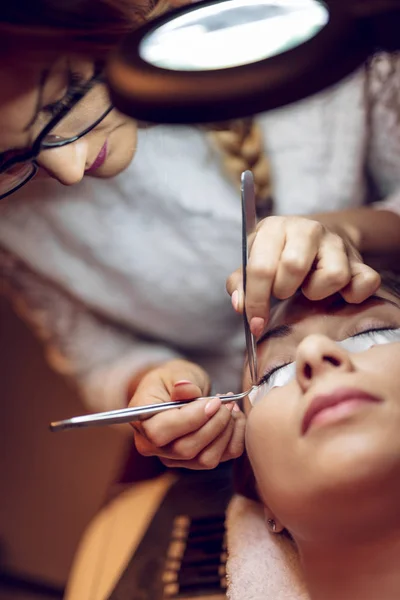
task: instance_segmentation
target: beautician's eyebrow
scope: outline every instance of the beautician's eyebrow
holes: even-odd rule
[[[260,338],[257,342],[257,346],[268,340],[287,337],[293,333],[293,326],[285,324],[282,324],[267,330]],[[361,307],[366,307],[373,302],[376,301],[387,303],[392,305],[399,309],[400,309],[400,305],[394,301],[390,299],[379,296],[375,294],[371,296],[359,305]],[[332,302],[334,303],[328,309],[335,313],[350,305],[341,297],[341,296]]]

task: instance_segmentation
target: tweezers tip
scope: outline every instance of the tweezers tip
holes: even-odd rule
[[[56,432],[65,428],[63,425],[62,421],[57,421],[55,422],[51,422],[49,425],[49,430],[52,432]]]

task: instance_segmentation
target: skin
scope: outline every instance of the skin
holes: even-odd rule
[[[256,477],[259,493],[265,507],[267,517],[275,519],[279,531],[285,528],[293,535],[299,550],[312,600],[372,600],[397,597],[400,586],[399,562],[400,557],[400,438],[398,434],[400,426],[400,343],[377,345],[364,352],[350,354],[334,342],[368,329],[382,327],[400,328],[400,300],[382,289],[377,293],[383,300],[370,300],[357,306],[347,304],[338,296],[319,302],[309,302],[306,298],[297,296],[282,303],[273,315],[269,328],[284,324],[293,324],[293,332],[286,337],[269,340],[259,346],[259,372],[289,361],[296,360],[296,378],[283,387],[274,388],[249,411],[246,432],[246,448]],[[304,435],[300,428],[307,408],[316,396],[348,387],[365,391],[380,399],[378,403],[365,403],[346,416],[332,423],[314,424]],[[243,385],[248,385],[248,374]]]
[[[43,91],[42,106],[53,103],[62,98],[66,91],[68,79],[68,67],[88,79],[93,73],[93,63],[76,55],[54,56],[53,48],[49,47],[42,57],[35,47],[34,60],[21,60],[21,55],[7,55],[7,61],[0,61],[0,154],[5,151],[17,148],[29,148],[42,128],[49,120],[49,115],[42,111],[36,123],[28,127],[37,106],[39,91],[39,84],[43,71],[51,71]],[[37,176],[54,178],[64,185],[72,185],[79,182],[86,175],[103,178],[113,177],[125,169],[133,159],[136,147],[137,127],[135,122],[114,109],[94,130],[76,142],[59,149],[53,149],[41,152],[37,160],[40,170]],[[107,93],[104,87],[100,93],[102,100],[94,95],[92,104],[81,105],[80,113],[73,112],[81,116],[84,108],[85,114],[93,112],[94,120],[99,116],[99,104],[104,102],[104,97]],[[107,141],[107,157],[101,167],[87,174],[103,147]],[[191,3],[190,0],[169,0],[160,4],[161,10],[179,7]],[[142,9],[147,3],[139,3]],[[107,108],[108,100],[103,108]],[[29,54],[28,47],[25,54]]]
[[[194,469],[213,469],[220,463],[240,456],[244,448],[245,417],[234,402],[222,406],[219,398],[214,398],[195,401],[179,409],[169,410],[154,416],[141,423],[133,424],[136,448],[143,456],[158,456],[167,467],[182,467]],[[129,406],[140,406],[155,402],[168,402],[209,395],[210,383],[207,373],[197,365],[185,360],[173,360],[150,370],[141,378]]]
[[[53,63],[48,57],[28,64],[14,63],[0,66],[0,80],[2,84],[0,91],[0,153],[15,148],[29,148],[51,116],[45,107],[62,99],[67,90],[69,69],[86,80],[93,74],[93,64],[76,56],[65,56]],[[93,164],[103,146],[107,141],[107,156],[103,165],[88,175],[98,177],[112,177],[126,168],[133,158],[136,144],[136,125],[132,120],[113,110],[96,128],[76,142],[61,148],[42,151],[37,160],[41,168],[38,176],[54,178],[66,185],[78,183]],[[100,116],[99,104],[106,109],[109,103],[105,89],[101,84],[91,96],[92,100],[84,101],[73,110],[78,123],[91,124],[86,114]],[[40,90],[39,84],[43,71],[49,71],[42,93],[40,111],[34,124],[30,123],[37,107]]]
[[[200,402],[179,412],[157,416],[136,429],[135,443],[142,454],[160,456],[167,466],[185,466],[193,468],[211,468],[221,461],[236,457],[241,454],[243,447],[244,418],[241,414],[224,406],[215,398],[206,408]],[[89,79],[93,71],[93,65],[75,56],[66,56],[54,61],[47,57],[37,62],[11,62],[14,57],[8,57],[7,64],[0,65],[0,80],[3,84],[0,90],[0,152],[12,149],[29,147],[49,117],[43,114],[34,126],[27,127],[35,110],[38,97],[38,83],[43,70],[52,70],[43,91],[43,105],[59,100],[65,92],[69,65]],[[67,186],[79,182],[95,161],[106,140],[108,147],[107,159],[101,167],[87,175],[98,177],[111,177],[126,168],[134,154],[136,139],[136,127],[132,121],[113,111],[98,127],[80,140],[63,148],[44,151],[37,159],[41,168],[38,176],[55,178]],[[167,401],[191,398],[208,393],[209,379],[206,373],[188,361],[173,362],[162,365],[153,365],[139,374],[135,372],[129,384],[128,400],[131,406],[141,406],[162,400]],[[289,231],[284,231],[289,223],[289,218],[282,218],[278,227],[269,219],[275,233],[278,228],[287,239],[308,239],[308,234],[304,234],[305,223],[314,230],[312,252],[318,252],[322,242],[327,250],[336,243],[341,262],[333,274],[329,268],[323,268],[318,271],[320,289],[326,294],[346,288],[360,274],[356,288],[352,293],[356,301],[374,291],[379,284],[379,276],[370,270],[343,245],[340,236],[332,236],[327,228],[318,228],[310,221],[299,219]],[[272,239],[264,223],[259,227],[258,238],[254,244],[253,256],[257,254],[263,261],[250,265],[248,298],[257,305],[256,313],[264,315],[268,310],[270,294],[276,291],[271,284],[275,273],[261,256],[269,256],[269,247],[263,248],[264,240]],[[282,282],[289,275],[294,290],[293,267],[298,270],[300,266],[284,258],[283,262],[278,260],[274,267],[279,269]],[[341,268],[349,256],[356,271]],[[307,277],[305,269],[312,259],[307,255],[308,263],[300,268],[300,276]],[[170,425],[173,417],[173,434],[166,439],[165,432]],[[185,5],[186,0],[175,0],[171,5]],[[236,280],[240,289],[240,274],[236,274]],[[230,294],[237,287],[232,282]],[[298,256],[297,248],[292,255]]]
[[[155,417],[137,428],[135,439],[139,451],[146,456],[158,454],[167,465],[179,466],[183,465],[194,468],[213,468],[221,461],[237,457],[243,452],[245,415],[235,412],[236,405],[222,406],[218,398],[185,408],[182,421],[177,418],[177,411],[173,411],[163,419]],[[29,148],[50,117],[45,111],[41,112],[36,122],[28,127],[36,108],[39,94],[39,84],[43,71],[51,69],[42,93],[42,107],[55,102],[64,97],[68,80],[68,69],[80,73],[86,81],[93,75],[93,64],[74,56],[66,56],[56,61],[46,58],[25,64],[10,57],[11,62],[0,66],[0,133],[0,153],[15,148]],[[66,185],[78,183],[92,165],[106,141],[108,146],[107,159],[101,167],[87,175],[98,177],[112,177],[127,167],[133,157],[136,144],[136,124],[115,110],[97,127],[77,142],[58,149],[43,151],[37,160],[41,168],[37,177],[52,177]],[[208,375],[195,364],[182,360],[168,362],[162,365],[152,365],[147,369],[133,375],[127,390],[128,400],[135,393],[135,400],[139,405],[194,397],[208,393],[210,384]],[[179,6],[186,3],[178,0],[169,4]],[[99,114],[97,105],[93,107],[93,115]],[[78,120],[83,118],[82,109],[77,115]],[[103,102],[105,110],[108,102]]]
[[[250,303],[262,296],[264,305],[269,305],[271,294],[284,297],[292,295],[303,280],[307,282],[303,287],[308,295],[324,298],[337,291],[350,302],[362,302],[380,286],[380,277],[378,273],[363,263],[359,253],[339,236],[317,222],[298,217],[271,217],[260,224],[252,243],[249,263],[247,297]],[[195,402],[177,411],[168,411],[154,416],[140,425],[135,425],[135,443],[139,452],[146,456],[157,456],[169,467],[184,467],[196,469],[212,468],[222,461],[237,457],[243,452],[244,438],[244,419],[237,407],[229,413],[228,408],[215,399],[205,409],[204,402]],[[188,361],[173,361],[133,378],[129,391],[129,406],[136,407],[162,401],[166,402],[203,396],[209,394],[210,382],[206,373]],[[293,260],[286,260],[285,247],[297,248],[300,239],[302,255],[290,252],[298,267],[301,257],[301,267],[293,278]],[[228,280],[227,287],[231,294],[241,284],[241,272],[237,271]],[[239,312],[244,308],[239,300],[235,307]],[[313,262],[317,254],[320,259],[316,269]],[[283,289],[279,288],[278,281],[282,282]]]
[[[362,260],[361,234],[355,225],[349,226],[347,217],[343,220],[340,213],[336,213],[336,218],[322,223],[322,215],[308,218],[293,216],[289,217],[273,216],[264,219],[258,224],[255,232],[249,239],[250,252],[247,269],[247,280],[245,309],[253,335],[259,336],[268,322],[271,296],[281,300],[289,298],[300,288],[305,296],[311,300],[320,300],[338,291],[350,303],[360,303],[377,289],[380,283],[378,274]],[[232,297],[232,304],[239,313],[244,311],[244,300],[241,269],[237,269],[227,280],[227,291]],[[373,219],[376,226],[384,211],[368,211],[367,223]],[[392,215],[390,221],[396,223],[396,216]]]

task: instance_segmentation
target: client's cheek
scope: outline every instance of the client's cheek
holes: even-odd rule
[[[257,485],[257,489],[263,503],[270,506],[272,502],[278,504],[282,496],[281,491],[282,487],[285,487],[287,479],[287,465],[285,459],[285,441],[281,439],[280,433],[273,427],[268,426],[257,411],[253,409],[253,419],[248,419],[246,430],[246,448],[247,452]]]
[[[248,397],[246,397],[243,402],[243,410],[246,416],[248,417],[252,408],[252,406]]]
[[[280,453],[280,447],[284,438],[286,438],[286,428],[284,422],[280,418],[279,412],[276,410],[273,402],[269,402],[265,397],[260,403],[250,409],[246,426],[246,446],[253,456],[256,461],[267,464],[272,456]]]
[[[246,447],[251,460],[257,470],[261,472],[268,471],[272,475],[276,468],[285,472],[291,472],[296,469],[297,463],[296,459],[300,437],[298,419],[298,410],[301,399],[296,391],[295,386],[288,384],[287,386],[274,388],[255,406],[250,409],[246,426]]]
[[[378,388],[373,391],[384,398],[387,396],[393,396],[400,404],[400,343],[394,343],[374,347],[369,351],[353,359],[360,371],[360,375],[365,373],[367,378],[371,378],[371,384],[378,385]],[[362,377],[361,381],[365,384],[366,378]]]

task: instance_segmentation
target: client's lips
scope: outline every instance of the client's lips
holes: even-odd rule
[[[317,420],[317,416],[322,415],[320,420],[322,423],[322,416],[326,417],[326,422],[331,422],[351,412],[361,404],[368,402],[378,403],[382,400],[362,390],[351,388],[342,388],[336,390],[330,394],[317,396],[313,399],[304,416],[302,424],[302,434],[304,435],[313,423]]]
[[[99,168],[103,165],[107,157],[107,140],[102,147],[97,157],[89,168],[85,170],[85,173],[89,173],[93,172]]]

